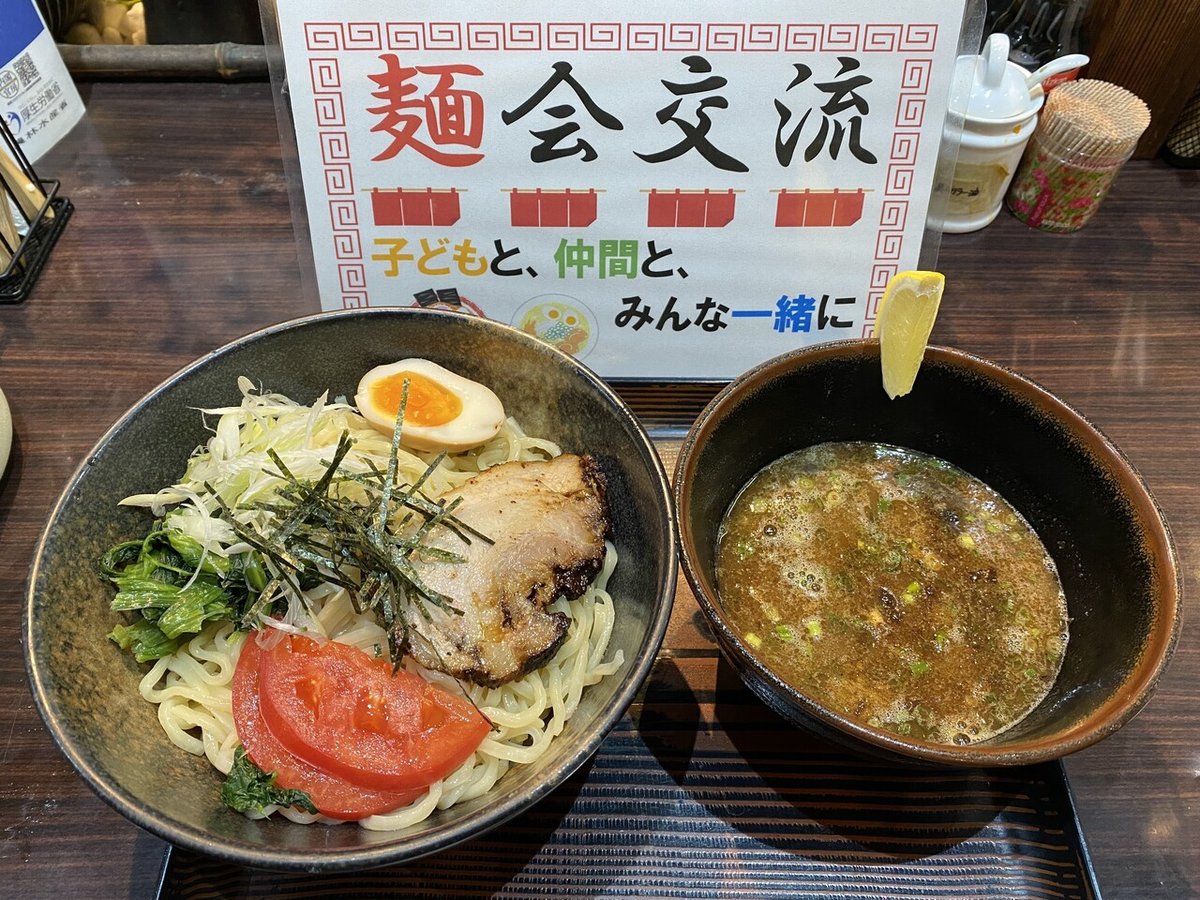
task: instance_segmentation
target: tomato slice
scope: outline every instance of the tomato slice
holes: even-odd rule
[[[276,784],[282,788],[304,790],[320,812],[332,818],[350,820],[387,812],[409,805],[424,793],[424,788],[398,792],[385,792],[369,790],[322,771],[289,752],[271,733],[261,712],[259,697],[260,664],[262,652],[253,633],[244,641],[232,682],[232,703],[236,732],[252,762],[262,770],[276,773]]]
[[[453,771],[472,755],[492,726],[467,699],[453,695],[405,670],[393,673],[390,661],[373,658],[357,648],[334,641],[319,643],[303,636],[288,636],[260,655],[259,691],[262,714],[273,736],[289,751],[315,767],[364,788],[381,791],[402,791],[425,787]]]

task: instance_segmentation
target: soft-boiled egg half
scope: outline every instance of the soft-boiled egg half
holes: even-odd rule
[[[461,376],[429,360],[410,358],[371,369],[360,380],[355,399],[359,411],[375,428],[389,435],[393,433],[405,382],[409,385],[400,442],[411,449],[463,451],[481,445],[498,433],[506,418],[502,402],[488,387]]]

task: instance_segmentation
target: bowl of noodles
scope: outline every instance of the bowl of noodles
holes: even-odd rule
[[[1174,651],[1180,628],[1181,577],[1169,529],[1147,486],[1123,454],[1079,413],[1043,388],[1006,368],[951,348],[929,347],[912,392],[892,401],[882,388],[879,342],[857,339],[807,348],[761,363],[721,391],[698,417],[680,449],[674,478],[683,570],[725,656],[748,686],[774,711],[811,733],[887,761],[962,766],[1025,765],[1058,758],[1093,744],[1121,728],[1149,701]]]
[[[318,872],[402,863],[449,847],[506,821],[552,791],[592,755],[632,700],[662,642],[675,589],[676,547],[671,496],[658,454],[634,415],[603,381],[568,356],[508,326],[437,310],[379,309],[320,314],[258,331],[194,362],[144,397],[99,440],[64,491],[37,546],[25,611],[26,662],[36,703],[57,745],[100,797],[139,826],[177,845],[249,866]],[[364,375],[416,357],[426,369],[405,364],[396,427],[370,419]],[[485,436],[416,438],[418,416],[444,416],[440,402],[467,403],[446,415],[466,420],[479,392],[490,395],[481,414]]]

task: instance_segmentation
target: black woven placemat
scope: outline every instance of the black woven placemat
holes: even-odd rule
[[[715,690],[696,694],[676,666],[688,660],[661,659],[644,698],[624,718],[589,764],[540,804],[495,831],[439,855],[399,867],[325,876],[273,873],[237,867],[177,849],[167,855],[160,898],[493,897],[512,898],[655,897],[692,898],[1001,898],[1088,900],[1099,895],[1061,766],[1055,763],[1017,769],[957,770],[894,767],[860,759],[795,731],[759,704],[722,665]]]

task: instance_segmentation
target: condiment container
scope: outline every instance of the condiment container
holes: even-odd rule
[[[1044,97],[1039,89],[1032,96],[1026,81],[1030,72],[1009,60],[1009,38],[999,33],[988,38],[982,55],[959,57],[955,83],[959,88],[951,99],[950,108],[964,119],[959,153],[952,180],[944,225],[944,231],[955,233],[975,231],[991,223],[999,212],[1007,189],[1027,144],[1036,127]]]
[[[1095,213],[1123,164],[1129,159],[1150,122],[1150,111],[1136,95],[1114,84],[1086,78],[1059,86],[1047,100],[1041,126],[1036,132],[1008,193],[1007,204],[1016,217],[1030,226],[1045,231],[1064,233],[1082,229]]]

